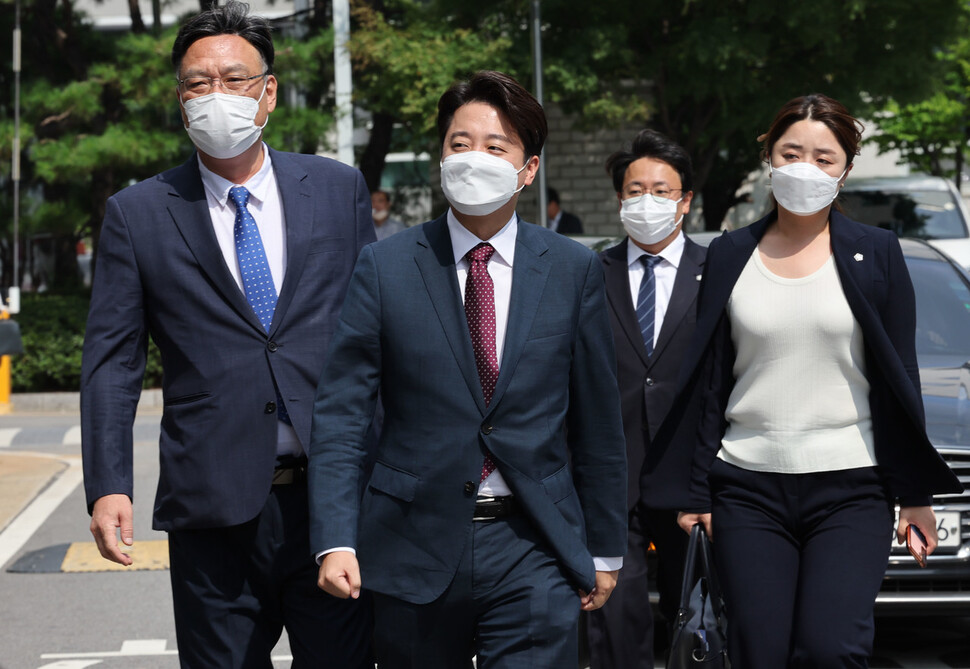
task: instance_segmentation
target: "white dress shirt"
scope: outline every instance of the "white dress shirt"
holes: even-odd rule
[[[199,158],[199,166],[211,220],[216,238],[227,266],[240,291],[244,292],[236,251],[234,231],[236,209],[229,197],[229,190],[236,185],[244,185],[250,193],[247,206],[257,224],[272,276],[278,295],[282,286],[286,265],[286,234],[285,219],[278,187],[267,146],[263,143],[263,162],[258,172],[244,184],[235,184],[209,170]],[[277,455],[298,455],[304,452],[293,426],[278,421]]]
[[[655,286],[656,286],[653,343],[656,344],[670,300],[674,285],[678,268],[685,245],[685,237],[681,230],[673,241],[657,254],[662,260],[654,268]],[[645,273],[645,268],[640,258],[649,254],[629,239],[627,244],[628,254],[629,279],[634,310],[636,310],[640,285]]]

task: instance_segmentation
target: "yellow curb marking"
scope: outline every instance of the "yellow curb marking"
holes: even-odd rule
[[[132,547],[123,547],[122,551],[132,556],[134,563],[130,566],[124,566],[107,560],[101,556],[95,543],[91,542],[72,543],[69,547],[62,562],[61,571],[67,573],[78,573],[120,571],[163,570],[169,568],[168,540],[150,540],[148,541],[136,541]]]

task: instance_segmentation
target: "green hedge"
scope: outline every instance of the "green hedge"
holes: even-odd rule
[[[21,298],[21,312],[11,317],[20,325],[25,354],[12,357],[12,389],[15,393],[32,392],[75,391],[79,390],[82,347],[90,295],[81,291],[72,293],[24,293]],[[149,348],[149,356],[143,387],[158,387],[161,383],[161,365],[157,349],[152,344]]]

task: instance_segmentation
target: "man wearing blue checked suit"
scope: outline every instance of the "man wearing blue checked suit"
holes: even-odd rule
[[[270,654],[285,627],[296,667],[372,669],[368,605],[332,597],[316,588],[316,565],[308,543],[306,463],[314,391],[359,250],[375,238],[367,190],[360,172],[322,157],[275,152],[261,141],[262,129],[276,105],[277,83],[272,73],[273,50],[268,21],[247,15],[246,5],[231,2],[191,18],[179,31],[172,52],[178,102],[188,134],[198,150],[186,163],[118,193],[107,202],[84,348],[82,376],[82,444],[86,494],[93,534],[104,558],[123,564],[133,563],[118,543],[132,545],[132,424],[143,377],[148,337],[157,344],[163,363],[164,412],[161,420],[160,471],[152,526],[168,532],[177,641],[182,667],[222,669],[271,666]]]
[[[520,191],[534,180],[547,127],[543,108],[515,81],[499,72],[481,72],[447,90],[438,103],[442,188],[451,208],[441,217],[364,248],[358,261],[317,396],[310,453],[311,545],[322,554],[319,584],[334,595],[353,598],[368,590],[375,595],[375,647],[381,669],[469,669],[475,654],[478,668],[576,666],[578,613],[600,607],[611,593],[626,545],[626,467],[614,358],[600,262],[594,253],[574,241],[520,219],[515,211]],[[380,391],[385,418],[372,475],[364,472],[366,431]]]

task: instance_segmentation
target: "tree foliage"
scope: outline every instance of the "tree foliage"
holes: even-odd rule
[[[935,54],[943,71],[939,83],[926,98],[904,105],[891,97],[875,117],[880,131],[870,139],[883,152],[898,150],[904,163],[921,172],[953,178],[957,187],[961,187],[961,175],[966,162],[966,153],[970,145],[970,54],[970,38],[966,30],[970,27],[970,7],[965,5],[959,19],[960,28],[956,39]]]

